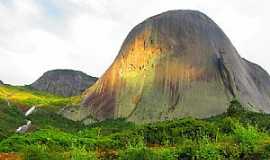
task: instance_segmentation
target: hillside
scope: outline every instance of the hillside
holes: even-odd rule
[[[7,101],[0,100],[0,120],[1,118],[0,125],[0,141],[7,138],[11,135],[15,133],[16,129],[20,126],[24,124],[26,124],[27,120],[31,121],[33,125],[31,126],[30,130],[33,131],[41,129],[54,127],[64,131],[75,131],[82,127],[82,125],[78,122],[74,122],[70,120],[68,120],[55,113],[51,111],[49,111],[43,108],[40,108],[31,115],[32,116],[26,117],[24,116],[24,112],[14,104],[9,105],[5,102]]]
[[[34,105],[38,107],[46,107],[53,108],[57,106],[63,107],[69,105],[74,105],[78,104],[80,100],[80,96],[74,97],[67,97],[67,98],[60,96],[55,95],[45,92],[38,91],[33,89],[26,86],[19,86],[1,85],[0,88],[0,99],[7,101],[9,103],[11,103],[15,104],[20,107],[25,109],[30,107]]]
[[[23,112],[19,110],[16,106],[13,105],[9,106],[8,105],[6,102],[7,101],[0,100],[0,137],[0,141],[5,138],[6,138],[10,135],[14,133],[18,126],[19,126],[25,123],[24,120]]]
[[[270,112],[270,87],[269,89],[270,76],[259,66],[242,59],[229,39],[218,25],[207,16],[201,12],[189,10],[173,10],[151,17],[134,27],[128,35],[123,44],[116,58],[113,63],[98,81],[84,93],[83,106],[82,110],[89,110],[89,114],[100,120],[123,117],[138,123],[144,123],[190,116],[198,118],[204,118],[222,113],[226,111],[227,107],[226,103],[236,97],[244,104],[248,104],[254,106],[253,110],[258,111]]]
[[[270,116],[262,113],[255,113],[245,110],[238,101],[233,100],[231,103],[227,113],[214,117],[202,120],[191,118],[186,118],[153,123],[154,124],[137,125],[124,119],[110,120],[93,124],[85,128],[81,128],[80,132],[64,131],[59,129],[55,126],[25,134],[15,134],[0,142],[0,152],[12,153],[26,159],[37,159],[41,160],[52,159],[58,160],[71,159],[79,160],[80,159],[100,159],[141,160],[145,159],[152,160],[203,159],[270,159]]]
[[[80,97],[71,97],[67,98],[50,94],[51,93],[42,92],[27,88],[28,87],[19,86],[1,85],[0,88],[0,140],[6,138],[10,135],[15,133],[16,129],[27,122],[27,120],[31,120],[33,124],[32,128],[33,130],[50,127],[56,127],[60,129],[67,130],[76,130],[79,122],[75,122],[66,119],[56,113],[63,107],[73,105],[77,105],[80,101]],[[29,117],[25,117],[24,114],[31,106],[36,106],[37,108],[33,115]]]
[[[44,91],[54,94],[67,97],[80,95],[85,89],[89,87],[97,81],[97,77],[92,77],[80,71],[70,70],[64,69],[66,70],[60,69],[56,70],[52,70],[45,73],[36,81],[32,84],[30,86],[35,89],[37,90]]]

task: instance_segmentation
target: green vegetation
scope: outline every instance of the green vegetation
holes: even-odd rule
[[[217,116],[202,120],[190,118],[186,118],[155,123],[151,124],[139,125],[129,122],[124,119],[110,120],[92,124],[86,127],[82,126],[78,123],[55,117],[47,113],[41,112],[33,115],[34,124],[39,124],[40,127],[34,131],[26,134],[14,134],[0,142],[0,152],[16,153],[25,159],[55,159],[59,160],[64,159],[80,160],[85,159],[108,159],[131,160],[142,160],[140,159],[157,160],[196,159],[270,159],[270,115],[251,112],[243,108],[239,102],[235,100],[231,102],[227,113]],[[41,119],[45,117],[46,121]]]
[[[31,116],[27,117],[27,119],[32,121],[33,123],[31,130],[35,130],[53,127],[57,128],[64,131],[76,131],[81,128],[81,124],[66,119],[62,117],[55,113],[55,111],[58,111],[61,107],[69,105],[75,105],[79,103],[81,97],[72,97],[66,98],[34,90],[27,86],[23,87],[17,86],[1,85],[0,88],[0,140],[4,139],[8,137],[15,132],[18,127],[24,124],[26,124],[27,120],[24,116],[24,112],[28,110],[32,106],[36,106],[39,108]]]
[[[24,123],[24,120],[23,113],[19,110],[14,105],[8,106],[6,102],[2,100],[0,100],[0,140],[6,138],[12,133],[14,133],[14,132],[16,128]]]
[[[34,105],[40,107],[50,107],[50,109],[55,109],[57,105],[58,106],[77,105],[80,101],[80,97],[70,97],[66,98],[59,96],[54,95],[44,92],[34,90],[27,86],[17,86],[1,85],[0,88],[0,99],[7,101],[14,104],[19,107],[24,108],[30,107]]]
[[[82,128],[82,124],[78,122],[76,122],[66,119],[55,113],[42,109],[38,109],[38,110],[28,117],[27,118],[27,119],[32,121],[33,125],[32,124],[31,130],[34,131],[40,129],[53,128],[51,127],[57,128],[60,130],[71,132],[75,132],[81,129]],[[12,104],[9,107],[6,102],[0,99],[0,141],[6,138],[15,132],[16,129],[20,126],[24,124],[26,124],[27,121],[22,111]]]

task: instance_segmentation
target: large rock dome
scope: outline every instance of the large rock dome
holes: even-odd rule
[[[268,74],[260,67],[241,58],[237,51],[229,39],[219,27],[211,19],[201,12],[188,10],[173,10],[149,18],[135,27],[128,35],[121,48],[118,55],[111,66],[97,82],[84,93],[84,99],[82,103],[92,116],[100,120],[110,118],[125,117],[132,121],[140,122],[142,123],[188,116],[200,118],[207,117],[225,112],[229,101],[236,96],[242,102],[248,105],[255,105],[255,110],[269,112],[270,110],[270,86],[270,79]]]

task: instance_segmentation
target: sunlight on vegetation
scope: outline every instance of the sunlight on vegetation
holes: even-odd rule
[[[59,106],[74,105],[79,104],[80,100],[81,100],[80,96],[74,97],[69,97],[67,98],[50,94],[48,93],[34,90],[28,87],[17,86],[17,87],[5,85],[1,85],[3,86],[0,86],[0,99],[7,101],[8,101],[22,107],[30,107],[34,105],[40,107],[48,107]]]

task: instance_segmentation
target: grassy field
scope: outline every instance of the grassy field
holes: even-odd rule
[[[13,104],[15,104],[19,107],[24,108],[30,107],[34,105],[38,107],[49,107],[54,108],[58,106],[61,106],[74,105],[78,104],[81,100],[79,96],[75,97],[69,97],[67,98],[50,94],[48,93],[34,90],[29,87],[25,86],[17,86],[1,85],[0,88],[0,99],[4,100]]]
[[[53,159],[57,160],[66,159],[78,160],[97,159],[144,160],[142,159],[153,160],[202,159],[270,159],[270,115],[260,113],[256,113],[245,110],[238,101],[232,101],[227,112],[221,115],[202,120],[190,118],[186,118],[143,125],[138,125],[128,122],[124,119],[109,120],[93,124],[89,126],[82,126],[78,123],[67,122],[66,120],[55,118],[55,121],[34,122],[41,125],[41,127],[27,134],[14,134],[0,142],[0,152],[15,154],[27,160],[44,159]],[[37,116],[42,120],[43,113]],[[66,125],[63,123],[71,123]]]

